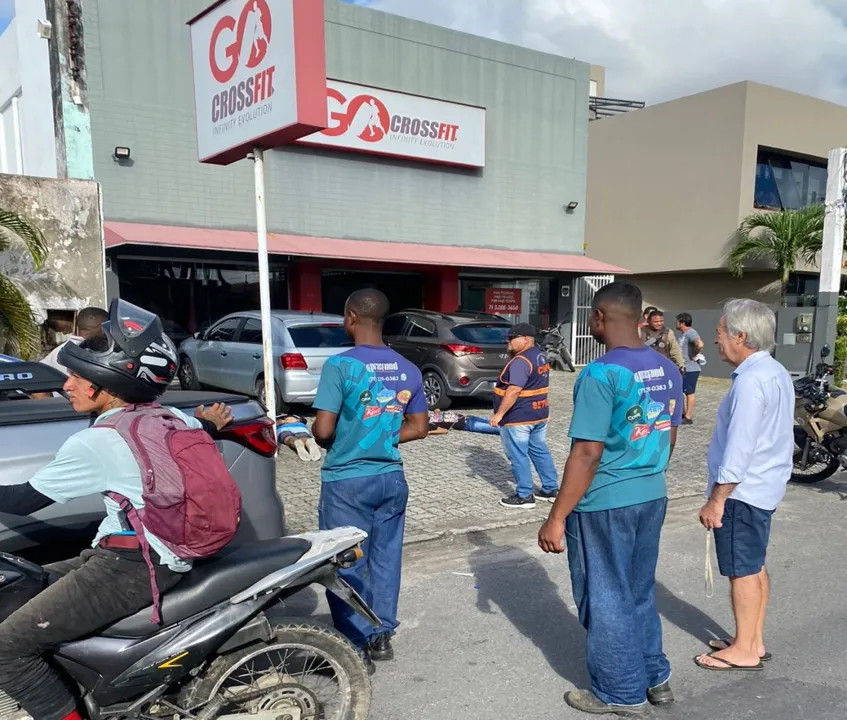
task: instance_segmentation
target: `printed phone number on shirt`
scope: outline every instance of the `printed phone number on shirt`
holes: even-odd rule
[[[668,386],[664,384],[656,384],[658,385],[646,386],[639,389],[639,393],[642,394],[649,392],[656,392],[668,390]]]

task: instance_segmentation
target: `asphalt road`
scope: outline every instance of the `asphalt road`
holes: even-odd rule
[[[536,547],[534,525],[487,531],[406,547],[400,630],[395,640],[397,661],[380,665],[375,678],[371,720],[530,720],[585,717],[563,705],[562,694],[570,688],[586,686],[583,632],[575,616],[565,556],[546,556]],[[692,660],[709,638],[724,636],[733,628],[725,580],[717,578],[714,598],[706,600],[703,574],[705,533],[696,522],[697,499],[674,500],[665,529],[660,564],[658,594],[677,702],[672,709],[651,712],[669,720],[749,720],[843,720],[847,715],[847,572],[843,548],[847,525],[847,482],[831,482],[820,488],[790,487],[788,499],[775,516],[769,565],[774,593],[767,625],[768,648],[775,656],[762,673],[716,673],[697,669]]]

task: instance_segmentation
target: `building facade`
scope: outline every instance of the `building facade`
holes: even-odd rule
[[[734,232],[743,218],[759,210],[791,209],[824,201],[828,150],[847,144],[847,108],[762,84],[743,82],[590,123],[586,251],[593,257],[627,267],[644,292],[645,302],[665,309],[690,310],[715,308],[727,298],[746,296],[780,304],[780,284],[773,268],[750,266],[739,279],[729,275],[724,261]],[[812,304],[817,291],[816,268],[799,265],[788,286],[788,305]]]
[[[265,153],[273,307],[340,312],[347,294],[360,286],[385,290],[394,308],[492,310],[493,288],[510,290],[509,316],[543,325],[572,318],[577,278],[620,273],[619,263],[594,261],[584,255],[584,241],[589,98],[592,77],[600,92],[603,71],[585,63],[512,46],[331,0],[325,2],[331,128],[345,119],[348,134],[371,135],[372,126],[350,129],[358,117],[351,107],[374,97],[389,111],[381,130],[394,141],[423,130],[407,108],[418,108],[443,128],[439,115],[466,118],[454,130],[427,136],[431,145],[447,152],[464,141],[478,149],[472,161],[375,144],[364,149],[333,147],[330,135]],[[155,309],[186,334],[196,331],[226,312],[258,307],[253,166],[248,159],[223,167],[198,163],[187,20],[203,10],[210,0],[86,0],[83,9],[85,95],[90,117],[93,174],[103,187],[110,292]]]

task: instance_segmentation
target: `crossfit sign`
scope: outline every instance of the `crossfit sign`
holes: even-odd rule
[[[485,166],[485,130],[486,112],[484,108],[475,107],[329,80],[327,84],[328,127],[321,132],[302,139],[301,143],[445,164],[481,168]]]
[[[268,148],[289,142],[327,126],[323,3],[312,0],[220,0],[189,22],[194,76],[197,139],[200,162],[227,164],[243,158],[256,145]]]

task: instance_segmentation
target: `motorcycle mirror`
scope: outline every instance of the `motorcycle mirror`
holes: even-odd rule
[[[829,356],[831,352],[831,347],[827,344],[825,344],[821,349],[821,358],[825,358]]]

